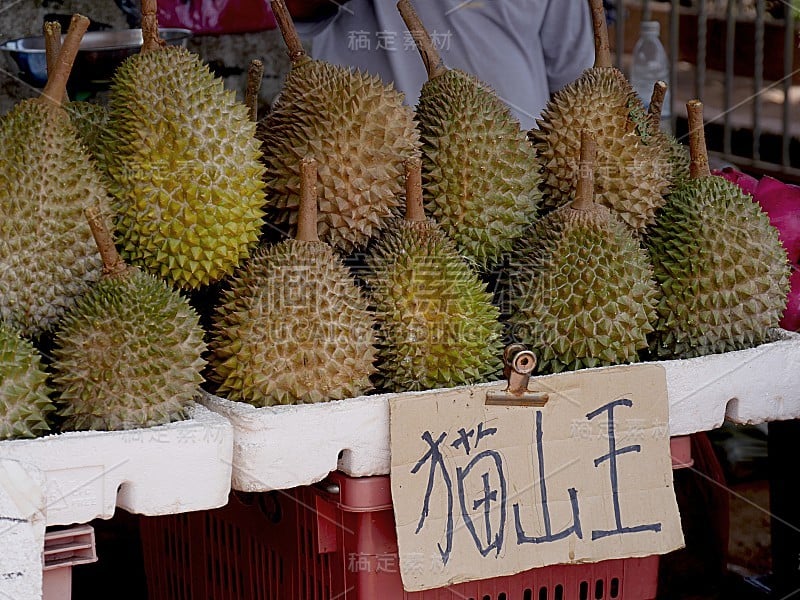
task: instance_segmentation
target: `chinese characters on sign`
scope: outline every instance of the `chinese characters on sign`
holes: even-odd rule
[[[400,549],[400,568],[407,591],[439,587],[448,583],[506,575],[549,564],[594,561],[669,552],[682,546],[682,533],[673,489],[669,448],[666,382],[663,368],[653,364],[587,373],[572,373],[531,380],[531,389],[548,392],[551,398],[543,408],[484,406],[486,386],[433,392],[429,395],[391,399],[392,488]],[[421,567],[409,557],[433,554],[437,559]]]

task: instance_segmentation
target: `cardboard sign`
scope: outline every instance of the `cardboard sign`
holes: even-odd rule
[[[469,387],[391,399],[391,481],[403,584],[407,591],[420,591],[455,583],[507,575],[552,564],[590,562],[665,553],[684,546],[680,520],[672,483],[666,381],[663,366],[645,364],[532,378],[528,389],[550,393],[545,407],[485,406],[486,389],[502,389],[504,385]]]

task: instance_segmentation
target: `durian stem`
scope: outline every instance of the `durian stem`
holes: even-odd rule
[[[595,58],[594,67],[611,67],[612,65],[605,11],[602,0],[589,0],[592,14],[594,32],[595,50]]]
[[[142,54],[158,50],[165,46],[165,42],[160,37],[157,16],[157,0],[142,0],[141,8],[142,14],[142,31],[143,43],[140,51]]]
[[[258,118],[258,95],[261,87],[264,70],[264,66],[262,61],[258,59],[253,59],[250,64],[247,76],[247,85],[245,95],[245,103],[248,108],[250,117],[253,122],[257,122]]]
[[[425,221],[425,214],[423,204],[423,196],[421,166],[421,160],[418,156],[405,161],[406,214],[404,218],[408,221]]]
[[[72,19],[53,71],[50,73],[42,94],[43,101],[48,102],[55,106],[60,107],[66,94],[66,85],[83,36],[89,25],[89,19],[83,15],[75,14]]]
[[[306,156],[301,162],[300,200],[297,227],[296,240],[301,241],[314,242],[319,240],[317,227],[318,223],[317,209],[317,162],[312,156]]]
[[[696,179],[709,176],[711,175],[709,165],[704,131],[703,114],[703,103],[697,99],[688,101],[687,108],[689,135],[690,157],[690,177]]]
[[[294,26],[292,18],[285,4],[284,0],[271,0],[271,8],[284,40],[287,46],[288,52],[290,59],[293,64],[304,58],[306,54],[298,34]]]
[[[667,84],[663,81],[656,81],[654,86],[648,111],[650,123],[655,128],[659,128],[660,126],[662,111],[667,89]]]
[[[429,80],[433,79],[447,72],[448,68],[444,64],[442,59],[436,48],[431,36],[425,28],[421,20],[413,6],[409,0],[399,0],[397,7],[417,47],[425,66]]]
[[[118,276],[124,274],[129,268],[120,257],[115,247],[109,228],[101,217],[99,211],[95,208],[89,207],[84,209],[84,214],[87,219],[100,254],[103,262],[103,276],[108,277]]]
[[[62,46],[61,33],[61,24],[57,21],[49,21],[44,23],[43,29],[46,55],[46,65],[48,74],[53,74],[56,68],[57,60]]]
[[[594,189],[594,169],[596,160],[597,146],[596,141],[589,131],[581,130],[581,143],[578,178],[575,198],[571,205],[572,208],[578,210],[587,210],[593,205]]]

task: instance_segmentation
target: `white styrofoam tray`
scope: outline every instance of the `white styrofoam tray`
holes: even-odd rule
[[[43,587],[42,568],[42,556],[45,540],[44,495],[45,475],[35,467],[18,461],[0,458],[0,547],[11,550],[0,554],[0,600],[41,600]]]
[[[230,420],[234,428],[233,469],[232,488],[241,491],[263,491],[307,485],[321,480],[336,468],[355,477],[389,474],[390,466],[389,431],[389,399],[397,394],[367,396],[326,403],[258,408],[204,393],[200,400],[208,408]],[[670,434],[674,436],[713,429],[720,426],[726,418],[736,423],[755,423],[800,417],[800,334],[780,331],[777,340],[751,349],[684,360],[658,361],[665,368],[670,406]],[[471,395],[505,388],[505,381],[462,387],[465,394]],[[428,395],[441,392],[434,390],[404,394]]]
[[[47,526],[86,523],[96,518],[111,518],[117,506],[130,512],[152,516],[215,508],[227,504],[231,479],[233,431],[230,423],[224,418],[200,405],[195,405],[186,420],[148,428],[119,431],[84,431],[63,433],[35,439],[0,441],[0,457],[13,459],[35,466],[45,473],[46,481],[46,522]]]

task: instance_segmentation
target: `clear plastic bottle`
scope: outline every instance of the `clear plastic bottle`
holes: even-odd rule
[[[660,40],[660,23],[656,21],[641,21],[640,36],[635,45],[633,51],[630,78],[631,85],[647,107],[649,106],[654,84],[658,80],[669,82],[669,62],[667,54]],[[668,130],[670,126],[670,90],[667,89],[661,117],[662,128]]]

